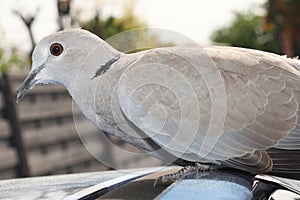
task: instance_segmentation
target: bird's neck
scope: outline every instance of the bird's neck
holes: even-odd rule
[[[84,65],[77,73],[73,78],[72,83],[66,87],[73,99],[87,118],[95,124],[99,125],[99,116],[95,115],[96,112],[103,112],[102,108],[107,104],[109,107],[113,88],[118,76],[114,71],[113,66],[117,60],[121,57],[122,53],[115,50],[105,52],[101,51],[101,55],[95,51],[91,53],[84,63]],[[110,115],[110,113],[103,113],[104,117]],[[102,102],[102,107],[97,104],[98,102]],[[105,119],[102,120],[106,121]]]
[[[66,85],[66,87],[71,94],[75,93],[76,89],[82,87],[86,87],[88,82],[89,83],[98,76],[102,74],[98,72],[104,72],[114,63],[111,61],[114,61],[118,59],[123,53],[115,49],[105,42],[103,40],[100,44],[99,43],[94,46],[96,47],[91,48],[91,51],[86,57],[82,58],[82,62],[80,62],[77,67],[76,65],[75,68],[74,73],[68,78],[71,79],[65,82],[70,83]]]

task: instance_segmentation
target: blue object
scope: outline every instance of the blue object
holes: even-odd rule
[[[215,200],[219,199],[226,200],[247,200],[252,198],[252,194],[249,188],[232,182],[216,180],[210,180],[206,179],[198,180],[188,179],[184,179],[174,184],[171,188],[166,191],[158,198],[159,200],[174,199],[196,199]]]

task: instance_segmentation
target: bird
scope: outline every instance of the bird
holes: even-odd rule
[[[91,32],[81,29],[70,29],[54,33],[40,40],[34,50],[32,57],[32,67],[26,78],[17,91],[16,99],[18,103],[32,87],[38,84],[59,84],[65,87],[86,118],[103,131],[113,135],[147,153],[164,161],[184,166],[199,163],[205,165],[227,167],[248,172],[252,174],[269,173],[285,177],[299,178],[300,172],[299,154],[300,150],[300,71],[300,60],[262,51],[237,47],[221,46],[206,46],[190,45],[155,48],[127,54],[119,51]]]

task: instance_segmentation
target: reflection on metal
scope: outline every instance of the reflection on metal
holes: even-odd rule
[[[298,180],[289,179],[285,178],[279,177],[268,175],[257,175],[255,178],[259,180],[263,180],[278,184],[279,185],[292,191],[300,195],[300,181]]]
[[[153,188],[153,181],[159,176],[178,170],[178,167],[162,167],[122,170],[66,175],[50,176],[31,178],[13,179],[0,181],[0,199],[58,199],[73,200],[78,199],[82,200],[93,199],[100,197],[100,199],[144,199],[155,198],[159,200],[170,199],[203,199],[207,200],[211,199],[215,200],[220,199],[224,200],[243,199],[259,200],[264,199],[281,200],[300,199],[300,182],[293,180],[266,175],[259,175],[255,177],[245,172],[231,169],[225,169],[191,174],[169,185]]]
[[[272,193],[270,197],[269,198],[269,199],[276,200],[298,200],[300,199],[300,195],[290,191],[279,189]]]
[[[0,198],[7,199],[26,199],[30,200],[41,199],[60,199],[67,198],[71,199],[70,195],[76,198],[82,197],[76,194],[81,194],[81,191],[87,191],[86,188],[92,187],[92,188],[98,184],[104,183],[103,186],[108,187],[108,183],[112,183],[112,180],[126,181],[126,178],[130,178],[133,179],[143,175],[145,175],[159,169],[160,168],[148,168],[146,169],[137,169],[118,171],[120,170],[88,173],[50,176],[30,178],[15,179],[5,180],[0,181]],[[123,184],[120,181],[119,184]]]
[[[80,191],[65,198],[63,199],[66,200],[71,200],[82,199],[80,200],[87,199],[93,199],[121,185],[123,185],[135,179],[146,175],[154,172],[161,168],[162,167],[158,168],[155,168],[145,169],[141,171],[136,170],[135,172],[128,173],[125,175],[103,182]]]
[[[199,199],[199,198],[208,200],[210,199],[214,200],[219,199],[225,200],[247,199],[251,199],[252,195],[249,189],[241,185],[234,183],[225,181],[213,180],[204,179],[202,180],[182,180],[175,184],[162,195],[158,199],[162,200],[169,199]]]
[[[283,190],[289,193],[290,194],[295,194],[292,196],[297,196],[297,194],[300,198],[300,181],[279,177],[268,175],[257,175],[254,182],[252,191],[254,198],[253,197],[254,200],[267,199],[271,199],[271,197],[277,197],[272,199],[277,200],[286,200],[286,198],[282,198],[282,194],[281,196]],[[276,194],[275,196],[273,195]]]
[[[157,199],[161,200],[168,199],[199,199],[199,198],[208,200],[210,199],[215,200],[220,199],[224,200],[247,199],[251,199],[252,197],[251,189],[252,183],[252,176],[245,173],[234,170],[223,171],[219,171],[209,172],[205,172],[197,174],[193,174],[187,177],[182,180],[176,182],[172,185],[160,195]]]

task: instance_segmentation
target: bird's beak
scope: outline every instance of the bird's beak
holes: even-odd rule
[[[16,101],[17,103],[27,94],[29,90],[33,88],[33,86],[37,84],[38,80],[37,76],[41,70],[43,67],[44,69],[44,65],[41,65],[30,72],[24,81],[19,87],[16,93]]]

